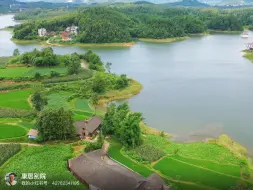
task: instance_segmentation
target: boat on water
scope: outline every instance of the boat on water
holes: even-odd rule
[[[249,37],[249,33],[247,32],[243,32],[241,35],[242,38],[248,38]]]

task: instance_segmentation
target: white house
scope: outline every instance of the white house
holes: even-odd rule
[[[33,139],[37,138],[37,137],[39,133],[39,131],[34,129],[30,129],[28,133],[28,137],[29,139]]]
[[[65,31],[70,33],[73,34],[77,35],[78,33],[78,27],[73,25],[71,27],[67,27]]]
[[[47,32],[45,28],[42,28],[38,29],[38,35],[41,37],[46,35],[47,33]]]

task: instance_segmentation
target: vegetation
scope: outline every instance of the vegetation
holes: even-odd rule
[[[46,98],[42,96],[44,95],[41,94],[41,92],[37,91],[32,95],[31,99],[31,103],[32,102],[34,107],[37,111],[41,111],[44,107],[48,103]]]
[[[6,161],[14,155],[21,150],[21,145],[19,144],[0,144],[0,151],[1,155],[0,160],[0,166],[4,164],[2,163],[6,163],[4,162]]]
[[[17,155],[4,165],[0,169],[0,175],[3,176],[7,173],[11,171],[17,174],[20,180],[22,173],[45,173],[47,181],[47,188],[52,189],[58,189],[60,188],[52,184],[55,181],[61,180],[64,181],[72,181],[77,183],[77,185],[69,186],[61,186],[61,189],[67,189],[71,188],[80,189],[84,189],[84,186],[77,181],[77,180],[67,168],[67,161],[72,158],[73,151],[71,145],[52,145],[50,146],[46,145],[44,146],[40,146],[34,147],[36,146],[23,147],[22,153]],[[21,189],[25,189],[27,190],[34,189],[34,186],[24,186],[20,183],[18,183],[16,188]],[[0,180],[0,186],[9,189],[5,184],[4,180]]]

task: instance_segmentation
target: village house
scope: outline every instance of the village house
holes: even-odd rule
[[[28,133],[29,134],[27,134],[29,139],[33,139],[37,138],[37,137],[39,133],[39,131],[35,129],[30,129]]]
[[[71,36],[70,38],[69,35],[71,33],[67,32],[61,32],[61,37],[63,41],[67,41],[71,40]]]
[[[95,116],[88,120],[75,121],[74,126],[76,127],[76,131],[77,135],[79,135],[81,139],[85,138],[86,137],[91,137],[97,134],[97,132],[101,126],[102,120],[99,116]]]
[[[38,34],[41,38],[42,37],[46,35],[47,35],[47,30],[45,28],[41,28],[39,29],[38,30]]]
[[[72,27],[67,27],[65,31],[70,33],[71,34],[77,35],[78,33],[78,27],[74,25],[70,26]]]
[[[92,190],[168,190],[169,188],[165,183],[161,177],[155,173],[148,177],[147,179],[140,175],[132,171],[118,163],[109,158],[106,154],[104,150],[100,149],[87,153],[83,154],[75,159],[68,161],[68,166],[73,175],[80,180],[81,183],[85,184]]]

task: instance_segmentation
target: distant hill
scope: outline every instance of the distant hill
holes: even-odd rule
[[[210,5],[203,3],[202,3],[196,0],[183,0],[179,2],[169,3],[164,4],[162,5],[175,6],[180,6],[195,7],[207,7]]]

